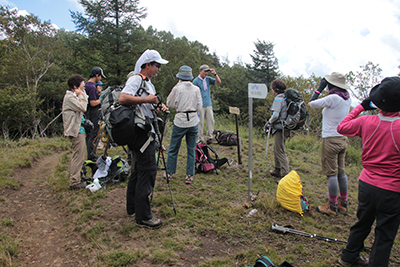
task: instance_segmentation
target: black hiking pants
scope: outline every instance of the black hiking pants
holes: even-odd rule
[[[147,134],[143,131],[138,129],[138,135],[136,141],[133,143],[128,145],[130,150],[134,153],[135,162],[134,163],[134,170],[128,182],[127,191],[127,198],[126,208],[129,215],[136,213],[136,222],[139,222],[153,218],[151,212],[149,196],[154,188],[156,178],[157,170],[155,152],[155,143],[153,140],[142,154],[140,149],[147,139]]]
[[[369,266],[388,266],[391,251],[400,223],[400,193],[379,188],[359,180],[359,193],[358,198],[359,202],[357,212],[358,221],[351,227],[347,246],[344,249],[340,259],[351,263],[357,261],[360,256],[360,252],[364,249],[364,242],[368,235],[375,220],[376,220],[375,234],[375,238],[370,255],[369,262]]]

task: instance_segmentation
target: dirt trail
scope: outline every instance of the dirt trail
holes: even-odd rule
[[[14,261],[22,266],[88,266],[81,263],[80,259],[79,242],[81,238],[73,233],[67,233],[64,224],[64,218],[60,216],[58,207],[59,202],[47,185],[46,179],[55,168],[61,159],[62,153],[56,153],[49,156],[46,156],[33,163],[33,167],[15,170],[15,179],[23,185],[18,190],[6,189],[0,189],[0,195],[6,200],[0,203],[0,212],[2,218],[7,218],[15,222],[14,226],[7,230],[10,238],[18,238],[20,247],[20,257],[17,257]]]

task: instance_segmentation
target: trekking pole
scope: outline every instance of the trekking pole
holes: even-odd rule
[[[347,241],[339,240],[335,238],[331,238],[318,235],[304,232],[296,230],[291,226],[280,226],[276,224],[273,224],[271,227],[271,231],[276,232],[286,233],[290,233],[308,237],[313,238],[320,240],[324,240],[322,241],[337,243],[347,245]],[[371,249],[371,247],[365,247],[365,249]]]
[[[269,125],[268,125],[268,121],[264,127],[264,131],[268,130],[267,131],[268,131],[267,135],[266,148],[265,154],[267,155],[268,153],[269,139],[271,130],[271,126]],[[267,128],[268,126],[268,129]]]
[[[163,123],[163,131],[161,132],[161,136],[160,141],[159,139],[161,149],[159,149],[157,159],[157,166],[159,166],[159,160],[161,153],[164,158],[164,150],[162,144],[163,139],[165,131],[165,126],[167,122],[168,117],[170,113],[168,110],[164,112]],[[165,164],[164,167],[165,168],[166,168]]]
[[[170,184],[170,180],[167,172],[164,154],[162,152],[163,166],[164,164],[165,174],[166,178],[169,189],[170,194],[172,202],[173,208],[173,210],[176,216],[176,209],[172,192]],[[155,109],[153,109],[153,113],[155,124],[154,122],[155,131],[159,140],[159,149],[162,150],[162,140],[160,136],[160,132],[157,119],[157,115],[155,111]],[[157,108],[160,106],[161,102],[161,100],[159,96],[158,95],[159,101],[159,103],[156,108]],[[165,124],[164,127],[165,129]]]

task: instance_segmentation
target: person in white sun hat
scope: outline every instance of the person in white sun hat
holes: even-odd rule
[[[128,181],[127,192],[127,201],[126,205],[128,216],[134,216],[138,225],[144,227],[156,228],[162,226],[162,221],[154,217],[151,212],[149,196],[154,188],[157,170],[155,155],[156,146],[154,140],[150,141],[146,148],[141,151],[142,146],[149,140],[147,132],[143,129],[136,127],[137,138],[127,145],[133,154],[133,159],[137,159],[131,166],[134,170]],[[139,58],[135,66],[134,75],[130,76],[125,85],[119,97],[119,104],[124,105],[131,105],[142,104],[144,115],[152,120],[154,118],[152,110],[158,102],[154,85],[151,82],[151,78],[156,77],[161,69],[161,65],[169,63],[156,51],[147,49]],[[136,94],[139,90],[143,80],[146,90],[139,95]],[[161,108],[165,112],[168,108],[162,103]],[[152,125],[152,132],[155,132]]]
[[[324,206],[318,206],[317,211],[324,214],[332,216],[336,216],[338,212],[345,214],[347,213],[348,183],[348,179],[345,170],[345,159],[348,143],[348,138],[337,132],[337,126],[346,116],[349,112],[351,103],[350,95],[348,91],[350,87],[346,82],[344,75],[334,71],[331,75],[326,75],[320,83],[328,85],[329,95],[323,98],[311,101],[307,104],[312,108],[323,108],[322,113],[322,135],[321,158],[322,170],[323,174],[327,176],[328,184],[329,202]],[[337,197],[340,191],[340,201]],[[325,87],[323,85],[319,87]]]

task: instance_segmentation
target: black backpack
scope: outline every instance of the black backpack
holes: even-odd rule
[[[305,104],[303,99],[301,95],[295,88],[290,88],[285,91],[285,96],[287,107],[287,116],[284,122],[284,128],[291,130],[297,130],[302,128],[306,122],[309,115]]]
[[[135,141],[136,137],[136,130],[137,124],[143,125],[146,132],[151,131],[151,120],[143,114],[142,105],[133,105],[129,106],[121,105],[118,102],[119,97],[124,87],[123,85],[117,85],[119,86],[109,87],[100,96],[102,116],[112,140],[118,145],[126,145]],[[140,87],[136,95],[139,96],[146,90],[145,85],[145,80],[142,75],[142,81]]]
[[[215,134],[215,138],[219,145],[228,146],[236,146],[238,141],[237,135],[234,133],[230,131],[223,132],[216,130],[214,130],[213,133]]]

